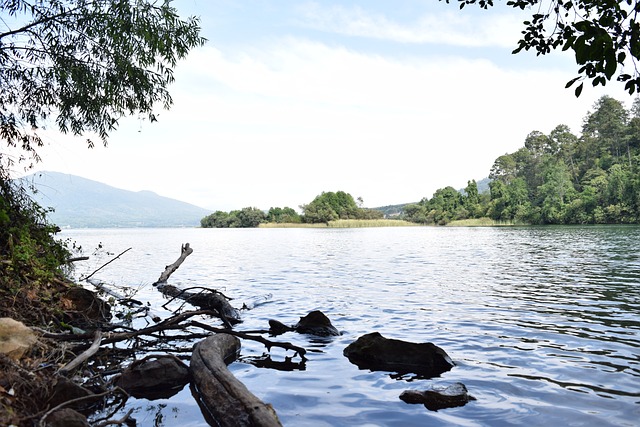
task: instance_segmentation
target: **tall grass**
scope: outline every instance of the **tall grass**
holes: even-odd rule
[[[376,227],[394,227],[417,226],[417,224],[400,220],[380,219],[364,220],[350,219],[348,220],[341,220],[331,221],[328,223],[309,224],[305,223],[266,223],[260,224],[260,228],[353,228]]]
[[[448,226],[473,227],[502,226],[507,226],[528,225],[526,224],[514,221],[497,221],[487,217],[483,218],[458,220],[452,221],[446,225]]]

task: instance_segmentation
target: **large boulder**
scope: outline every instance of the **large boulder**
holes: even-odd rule
[[[413,373],[425,378],[432,378],[450,370],[455,365],[451,359],[444,350],[430,342],[422,343],[415,343],[386,338],[377,332],[363,335],[344,349],[343,353],[350,361],[361,369],[396,372],[402,374]]]
[[[22,323],[11,318],[6,317],[4,318],[0,318],[0,352],[15,360],[19,360],[30,349],[32,345],[36,343],[37,339],[33,331]]]
[[[137,398],[155,399],[168,398],[178,393],[190,380],[189,368],[182,362],[174,356],[164,355],[166,356],[149,356],[133,363],[122,372],[121,376],[117,379],[116,384],[133,396]]]
[[[442,409],[463,406],[471,400],[476,400],[473,396],[469,395],[466,386],[458,382],[444,388],[434,388],[430,390],[416,391],[418,390],[408,390],[401,393],[400,399],[407,403],[414,404],[423,404],[428,410],[435,411]]]

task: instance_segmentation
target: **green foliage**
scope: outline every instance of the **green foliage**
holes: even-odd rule
[[[381,219],[385,215],[380,211],[359,207],[353,197],[349,194],[342,191],[336,192],[323,192],[310,203],[299,207],[303,210],[303,221],[307,223],[329,223],[330,221],[352,219]]]
[[[579,96],[584,88],[584,80],[590,80],[593,86],[604,85],[618,73],[617,80],[625,84],[625,89],[631,94],[640,90],[640,76],[636,62],[640,59],[640,22],[635,18],[640,8],[634,1],[600,0],[507,0],[506,5],[517,9],[533,11],[531,18],[523,23],[522,37],[513,53],[518,53],[524,50],[533,50],[539,55],[545,55],[558,48],[573,51],[579,75],[566,83],[567,88],[580,81],[575,90],[575,95]],[[493,0],[458,0],[461,9],[466,5],[475,4],[484,9],[494,6]]]
[[[45,283],[62,273],[61,268],[69,256],[69,252],[64,244],[56,240],[54,236],[58,228],[46,222],[46,211],[29,198],[24,188],[10,180],[5,175],[0,175],[0,290],[6,291],[12,289],[16,291],[24,284]]]
[[[293,209],[289,207],[282,208],[278,207],[271,207],[268,212],[266,218],[266,222],[276,223],[280,224],[285,223],[301,223],[302,221],[301,216]]]
[[[486,215],[493,220],[514,223],[548,224],[631,223],[640,223],[640,128],[636,114],[640,113],[640,101],[636,100],[630,113],[619,101],[605,96],[598,100],[584,121],[583,132],[580,137],[573,135],[567,126],[559,125],[548,135],[535,131],[528,135],[522,148],[513,153],[499,156],[490,170],[490,199],[485,199],[478,195],[475,181],[470,181],[462,194],[449,187],[435,191],[432,198],[405,207],[405,219],[418,223],[443,225],[455,220],[476,219]]]
[[[212,214],[201,219],[201,228],[253,228],[257,227],[266,220],[266,216],[262,210],[254,207],[248,207],[241,210],[236,210],[229,212],[217,211]]]
[[[0,137],[11,146],[20,147],[35,160],[39,159],[36,149],[44,144],[39,136],[30,131],[54,121],[61,132],[79,135],[94,131],[105,145],[108,134],[116,128],[120,117],[137,114],[155,122],[154,108],[159,104],[167,108],[173,103],[167,87],[174,80],[173,70],[178,60],[185,57],[190,49],[206,42],[199,35],[200,28],[196,18],[181,19],[169,1],[121,0],[81,0],[70,2],[47,0],[32,2],[18,0],[0,2],[0,11],[3,16],[3,29],[0,33]],[[93,142],[88,138],[88,145],[93,147]]]

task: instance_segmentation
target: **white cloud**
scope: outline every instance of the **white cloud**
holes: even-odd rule
[[[520,34],[523,19],[517,11],[499,12],[492,10],[479,12],[485,15],[479,20],[476,13],[466,13],[458,10],[457,5],[432,5],[419,16],[412,16],[411,22],[401,22],[392,20],[382,13],[376,13],[357,6],[350,7],[338,6],[327,7],[318,3],[308,3],[300,8],[300,25],[325,32],[357,37],[361,37],[405,43],[421,43],[476,47],[485,46],[513,47]]]
[[[521,148],[526,134],[535,129],[547,133],[558,124],[566,123],[577,133],[582,118],[600,93],[586,91],[578,101],[563,85],[571,76],[557,71],[507,71],[488,61],[449,57],[419,57],[399,59],[359,53],[349,49],[290,37],[277,43],[241,48],[204,48],[196,50],[177,70],[173,110],[160,113],[160,122],[152,125],[127,120],[112,138],[110,148],[87,151],[79,140],[73,148],[55,144],[63,170],[131,190],[149,189],[164,195],[214,209],[228,210],[246,207],[296,206],[309,202],[322,191],[342,190],[364,198],[367,207],[420,200],[443,186],[464,187],[467,180],[485,177],[496,156]],[[52,168],[49,155],[44,168]]]

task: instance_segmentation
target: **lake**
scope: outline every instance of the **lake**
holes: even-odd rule
[[[222,291],[236,308],[259,297],[268,301],[242,314],[244,322],[236,330],[267,329],[269,318],[291,325],[312,310],[322,310],[343,335],[325,340],[289,332],[272,340],[287,341],[311,350],[304,371],[282,371],[257,367],[241,360],[230,365],[230,369],[258,398],[273,405],[284,426],[506,426],[511,425],[636,426],[640,415],[640,227],[586,227],[459,228],[429,227],[346,229],[109,229],[63,230],[61,237],[76,240],[89,256],[101,241],[103,249],[76,268],[76,275],[88,274],[111,258],[127,248],[133,248],[93,277],[138,290],[135,298],[150,302],[155,311],[167,317],[172,313],[160,307],[167,302],[151,286],[166,266],[179,258],[181,243],[189,242],[195,251],[169,279],[176,287],[205,286]],[[343,356],[343,349],[361,335],[376,331],[388,338],[433,343],[445,350],[457,365],[451,370],[434,379],[396,378],[388,373],[360,370]],[[169,400],[150,401],[130,399],[127,408],[134,408],[138,426],[206,426],[188,388]],[[400,392],[446,386],[461,381],[476,399],[463,407],[432,411],[421,405],[408,405],[399,399]],[[267,351],[262,344],[243,340],[242,359],[260,356]],[[275,347],[272,358],[282,360],[287,353]]]

